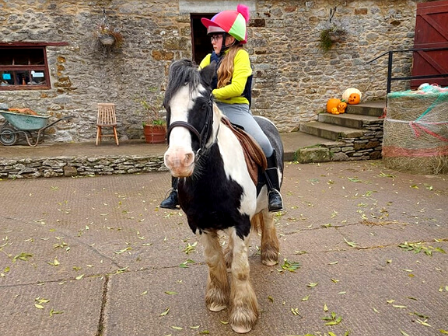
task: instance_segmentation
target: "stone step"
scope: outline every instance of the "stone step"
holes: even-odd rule
[[[339,142],[326,139],[298,131],[299,132],[281,133],[284,146],[284,161],[292,161],[297,160],[297,150],[315,151],[319,151],[319,148],[325,147],[323,148],[337,146],[342,144]],[[314,161],[317,162],[324,162],[322,161]]]
[[[383,115],[384,113],[384,109],[386,106],[386,101],[373,101],[360,104],[356,105],[348,105],[346,111],[347,114],[353,114],[369,116],[379,117]]]
[[[367,131],[359,129],[352,128],[336,125],[329,124],[322,122],[316,121],[313,121],[300,124],[300,131],[309,134],[323,138],[332,140],[336,141],[345,138],[358,138],[363,136]]]
[[[318,117],[318,121],[321,122],[330,124],[359,129],[363,129],[365,125],[378,121],[379,117],[375,116],[356,114],[351,114],[347,113],[336,115],[324,112],[326,113],[320,113]]]
[[[380,157],[381,139],[377,140],[371,137],[371,133],[377,131],[378,127],[382,129],[382,119],[379,117],[383,116],[386,103],[385,101],[376,101],[353,105],[348,105],[346,113],[338,115],[323,113],[319,114],[317,121],[308,122],[300,124],[299,132],[306,134],[310,138],[306,145],[301,145],[295,154],[296,159],[301,163],[320,162],[339,160],[355,160],[376,159]],[[368,133],[368,138],[361,138]],[[376,135],[377,137],[382,138],[382,135]]]

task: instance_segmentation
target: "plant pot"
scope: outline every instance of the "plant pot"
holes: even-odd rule
[[[114,36],[110,35],[101,35],[99,38],[101,44],[106,45],[112,45],[115,41],[115,40]]]
[[[162,125],[144,125],[143,128],[146,143],[150,143],[154,144],[161,143],[165,143],[166,139],[166,126]]]

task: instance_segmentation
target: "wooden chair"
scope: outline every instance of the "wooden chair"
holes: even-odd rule
[[[116,120],[115,105],[114,103],[98,103],[97,127],[97,131],[96,144],[97,146],[101,141],[101,137],[114,137],[118,147],[119,143],[118,136],[116,128],[117,124]],[[108,128],[108,127],[112,128],[114,134],[103,134],[103,128]]]

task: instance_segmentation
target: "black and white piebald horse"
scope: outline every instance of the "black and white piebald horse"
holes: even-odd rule
[[[164,104],[167,111],[168,135],[168,148],[164,156],[164,162],[174,177],[179,177],[178,191],[180,207],[186,213],[189,225],[193,232],[197,234],[204,245],[204,253],[209,269],[205,300],[208,308],[212,311],[219,311],[229,307],[229,321],[234,331],[240,333],[245,333],[250,331],[258,319],[258,302],[249,277],[248,246],[251,227],[257,226],[261,233],[261,261],[267,265],[275,265],[278,261],[279,244],[273,218],[273,213],[268,212],[267,187],[257,188],[249,174],[241,144],[230,128],[221,122],[223,115],[214,102],[210,84],[215,72],[214,62],[200,71],[190,60],[180,60],[171,64]],[[257,116],[256,119],[270,140],[277,154],[279,181],[283,179],[283,146],[277,128],[268,120]],[[223,253],[218,236],[221,230],[229,236],[228,248]],[[230,286],[227,274],[227,267],[230,271]]]

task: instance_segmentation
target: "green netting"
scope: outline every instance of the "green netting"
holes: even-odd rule
[[[428,174],[437,173],[448,173],[448,89],[428,85],[416,91],[393,92],[387,95],[387,113],[384,123],[383,150],[383,158],[387,166],[394,169]]]

